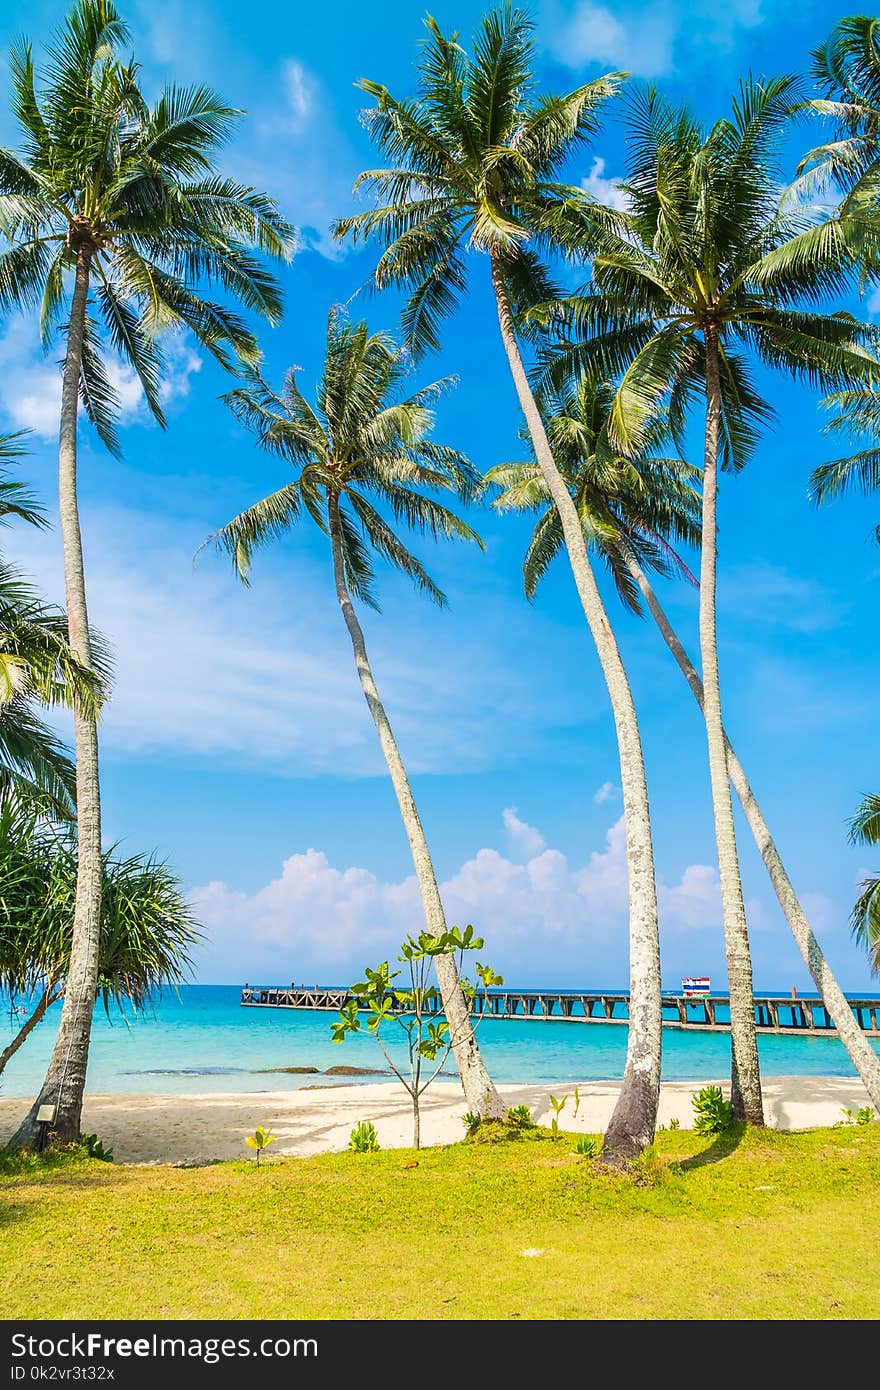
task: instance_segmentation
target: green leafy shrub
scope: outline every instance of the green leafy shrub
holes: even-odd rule
[[[95,1134],[86,1134],[81,1137],[81,1144],[90,1158],[105,1162],[114,1162],[112,1149],[105,1147],[102,1140]]]
[[[597,1159],[601,1153],[602,1141],[594,1136],[583,1135],[578,1138],[575,1148],[575,1152],[580,1156],[589,1159]]]
[[[695,1132],[704,1137],[722,1133],[730,1127],[733,1119],[732,1104],[724,1099],[720,1087],[708,1084],[693,1096],[692,1101],[695,1117]]]
[[[472,1137],[479,1128],[482,1122],[482,1116],[473,1112],[467,1112],[462,1118],[462,1122],[465,1127],[467,1137]]]
[[[371,1121],[364,1121],[357,1124],[351,1131],[348,1148],[353,1152],[360,1153],[373,1152],[378,1151],[380,1147],[375,1127]]]
[[[508,1108],[505,1117],[505,1121],[510,1127],[515,1128],[525,1129],[534,1127],[534,1121],[529,1107],[524,1104]]]
[[[871,1124],[875,1118],[875,1112],[871,1106],[864,1106],[855,1111],[847,1108],[843,1108],[842,1113],[844,1118],[836,1123],[835,1127],[841,1127],[851,1125],[865,1126]]]

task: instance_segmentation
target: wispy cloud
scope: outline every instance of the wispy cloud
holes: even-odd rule
[[[545,47],[559,62],[573,69],[600,64],[616,66],[643,78],[669,75],[688,63],[702,66],[733,49],[741,35],[764,21],[760,0],[735,0],[721,7],[710,0],[694,0],[689,5],[678,0],[660,0],[648,7],[633,0],[612,7],[589,0],[545,0],[540,11],[540,31]]]
[[[503,810],[502,815],[503,823],[511,844],[516,851],[526,855],[532,856],[541,852],[546,846],[546,842],[541,832],[520,818],[515,807],[508,807]]]
[[[593,798],[594,804],[600,805],[617,799],[621,794],[619,786],[611,781],[605,781],[595,792]]]

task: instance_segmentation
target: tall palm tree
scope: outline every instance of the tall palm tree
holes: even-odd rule
[[[78,705],[94,719],[105,691],[106,658],[99,654],[104,676],[78,662],[68,644],[65,614],[47,603],[12,566],[0,559],[0,805],[13,800],[19,805],[27,804],[51,817],[70,821],[75,814],[75,769],[60,741],[37,714],[34,706]],[[18,519],[40,528],[47,523],[42,509],[21,480],[14,477],[8,463],[24,454],[21,434],[0,436],[0,527]]]
[[[828,295],[846,287],[854,265],[832,218],[819,225],[803,208],[779,209],[779,148],[798,94],[793,78],[765,82],[744,81],[730,115],[706,130],[684,109],[669,105],[650,88],[633,100],[628,131],[629,168],[623,185],[627,210],[595,209],[586,243],[593,250],[592,281],[583,294],[567,301],[561,313],[573,338],[550,370],[566,372],[579,360],[601,363],[603,372],[620,381],[608,423],[612,440],[626,453],[634,452],[660,401],[670,396],[670,418],[679,436],[697,399],[703,398],[704,425],[699,628],[705,717],[731,1006],[732,1096],[736,1116],[756,1125],[763,1123],[750,953],[734,825],[722,715],[716,623],[718,469],[742,467],[772,413],[753,385],[751,358],[827,389],[865,377],[876,364],[861,344],[874,338],[874,329],[825,308]]]
[[[60,414],[59,495],[70,646],[85,666],[92,663],[76,480],[79,401],[107,447],[116,452],[117,397],[108,368],[108,354],[116,353],[133,367],[152,415],[163,424],[161,331],[186,327],[220,362],[256,354],[254,340],[237,314],[202,297],[198,287],[213,281],[241,303],[275,321],[281,312],[276,285],[252,248],[280,257],[291,249],[290,231],[268,198],[220,176],[215,169],[216,146],[229,135],[237,114],[206,88],[168,88],[151,107],[140,92],[137,65],[118,56],[128,33],[111,0],[76,0],[48,52],[43,82],[38,85],[30,46],[20,42],[11,53],[12,105],[21,133],[20,151],[0,149],[0,230],[7,244],[0,254],[0,311],[38,306],[44,342],[59,328],[65,345]],[[101,833],[97,728],[94,721],[78,713],[75,720],[77,781],[78,887],[70,971],[57,1041],[44,1084],[20,1136],[35,1135],[35,1111],[44,1103],[56,1105],[59,1141],[78,1136],[97,977],[101,883]]]
[[[861,885],[861,891],[852,912],[852,926],[854,935],[867,951],[871,970],[876,974],[880,974],[880,878],[866,878]],[[870,795],[864,798],[851,823],[850,830],[850,843],[875,846],[880,844],[880,796]]]
[[[0,1056],[0,1074],[53,1004],[63,996],[69,964],[76,889],[77,859],[75,841],[70,829],[53,829],[44,820],[10,806],[0,811],[0,903],[4,924],[0,939],[0,986],[14,1001],[26,994],[34,1006]],[[111,1002],[141,1011],[162,988],[182,982],[189,970],[191,950],[199,937],[189,905],[177,877],[153,855],[117,856],[113,850],[104,852],[98,987],[106,1010]]]
[[[235,416],[254,432],[261,446],[283,457],[297,472],[294,480],[236,517],[214,537],[232,556],[238,574],[246,581],[253,550],[293,526],[305,512],[329,537],[337,599],[350,638],[358,675],[394,788],[414,864],[428,932],[439,937],[447,928],[428,845],[404,763],[376,684],[353,597],[373,607],[374,553],[404,572],[426,596],[442,606],[446,598],[377,507],[411,530],[483,543],[461,519],[422,490],[454,490],[466,497],[476,477],[465,456],[428,438],[432,423],[431,403],[446,384],[441,381],[404,397],[399,392],[410,368],[410,357],[385,334],[370,334],[364,322],[348,325],[336,310],[329,317],[324,371],[314,407],[308,403],[297,385],[295,369],[288,372],[281,394],[277,396],[257,373],[225,397]],[[434,962],[464,1093],[473,1112],[497,1118],[504,1112],[479,1050],[453,959],[440,955]]]
[[[589,200],[583,192],[559,180],[566,161],[596,129],[598,107],[618,89],[620,75],[605,76],[562,96],[537,97],[534,92],[532,26],[523,13],[506,7],[484,17],[470,56],[429,18],[415,99],[399,100],[374,81],[358,83],[377,102],[368,126],[391,166],[361,174],[358,184],[373,190],[378,206],[337,223],[337,235],[385,242],[375,274],[377,286],[398,285],[410,291],[402,322],[414,351],[437,347],[440,321],[453,311],[467,284],[467,272],[480,254],[491,278],[503,346],[537,460],[558,512],[576,588],[599,655],[615,722],[626,822],[630,915],[630,1016],[628,1050],[622,1089],[605,1137],[603,1154],[610,1163],[635,1156],[653,1138],[659,1094],[661,1043],[660,967],[655,875],[648,795],[638,722],[626,671],[593,573],[576,509],[557,464],[529,383],[519,341],[522,309],[554,292],[540,255],[581,245]]]
[[[704,707],[703,683],[662,606],[646,571],[677,572],[693,579],[676,550],[678,542],[699,544],[701,501],[694,486],[699,472],[680,460],[656,457],[645,450],[635,459],[624,457],[609,441],[608,423],[615,390],[595,377],[583,372],[572,387],[541,402],[549,436],[582,520],[586,540],[603,556],[625,607],[637,612],[640,594],[702,711]],[[725,734],[729,774],[791,932],[823,1002],[873,1103],[880,1109],[880,1058],[870,1045],[828,963],[790,879],[742,765]],[[501,465],[488,471],[485,483],[502,489],[494,504],[499,509],[515,508],[541,511],[524,562],[525,590],[530,599],[563,542],[559,522],[540,472],[534,462]],[[658,420],[651,432],[655,448],[668,442],[668,432]]]

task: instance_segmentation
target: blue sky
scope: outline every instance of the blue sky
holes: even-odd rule
[[[346,977],[388,952],[418,917],[410,861],[332,592],[325,540],[304,530],[259,559],[247,592],[215,556],[192,557],[205,535],[285,478],[279,463],[257,454],[216,398],[227,382],[183,339],[173,347],[165,434],[147,422],[136,388],[123,373],[125,461],[115,463],[85,431],[80,480],[92,616],[116,646],[117,687],[103,730],[105,837],[132,850],[156,847],[179,868],[209,933],[198,964],[202,981]],[[626,982],[626,892],[615,741],[599,670],[566,567],[560,563],[533,607],[522,599],[520,565],[529,523],[482,512],[473,517],[488,550],[420,548],[451,599],[446,612],[433,611],[394,574],[381,575],[382,613],[364,615],[374,666],[414,781],[452,921],[472,920],[487,937],[487,956],[511,981],[608,985]],[[806,498],[808,471],[828,453],[813,396],[779,380],[769,384],[780,421],[745,474],[723,483],[720,516],[719,634],[728,726],[794,879],[844,985],[871,988],[866,963],[848,939],[847,912],[870,856],[846,846],[846,821],[863,792],[880,787],[873,694],[877,684],[876,617],[880,556],[867,540],[877,504],[853,498],[817,514]],[[350,300],[368,276],[373,256],[340,251],[328,238],[329,220],[352,207],[352,179],[373,161],[353,80],[367,75],[407,94],[421,31],[422,6],[401,0],[368,10],[347,0],[328,7],[135,0],[125,8],[148,91],[169,79],[209,82],[249,113],[226,157],[230,172],[273,193],[301,232],[302,250],[282,276],[288,312],[280,329],[260,330],[271,374],[297,363],[306,390],[315,382],[329,305]],[[842,11],[820,4],[593,4],[549,0],[535,9],[541,80],[558,89],[615,66],[652,79],[709,118],[719,114],[741,71],[777,72],[780,57],[799,69]],[[703,730],[689,693],[651,625],[622,615],[608,592],[641,718],[654,817],[666,985],[703,971],[723,985],[723,957]],[[467,451],[480,469],[519,454],[518,418],[482,268],[422,381],[453,371],[461,382],[438,410],[437,437]],[[39,355],[33,323],[16,319],[0,326],[0,424],[36,430],[27,474],[53,510],[58,367]],[[759,988],[809,984],[745,827],[740,839]],[[621,126],[613,113],[569,176],[611,196],[624,159]],[[6,548],[56,597],[62,596],[58,535],[9,534]],[[0,20],[3,45],[23,27],[39,46],[63,12],[58,4],[34,3]],[[695,594],[666,583],[663,600],[695,652]],[[469,35],[481,8],[465,0],[433,7],[439,22]],[[395,328],[396,303],[361,295],[350,306],[377,327]],[[7,115],[0,114],[0,140],[15,141]]]

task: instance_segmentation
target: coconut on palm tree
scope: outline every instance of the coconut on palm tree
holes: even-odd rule
[[[862,882],[859,896],[853,908],[851,919],[853,934],[867,952],[871,970],[875,974],[880,974],[880,877],[868,877]],[[868,795],[863,799],[850,825],[850,841],[854,844],[877,846],[880,842],[880,796]]]
[[[615,582],[619,596],[627,608],[638,613],[641,596],[702,711],[704,707],[703,682],[663,608],[646,571],[678,573],[696,582],[677,552],[678,543],[699,544],[701,503],[696,487],[699,472],[681,460],[648,452],[669,444],[669,428],[662,418],[654,422],[636,459],[625,456],[609,440],[609,417],[615,394],[613,387],[585,371],[565,390],[551,393],[541,403],[553,449],[580,514],[587,543],[600,553]],[[743,768],[725,734],[729,774],[785,917],[821,998],[873,1103],[880,1109],[880,1058],[869,1043],[817,940]],[[537,465],[533,461],[501,465],[488,471],[485,484],[502,489],[493,504],[500,509],[526,509],[540,512],[524,561],[525,590],[530,599],[563,543],[558,518]]]
[[[737,470],[747,461],[772,413],[752,380],[755,361],[826,389],[852,384],[877,365],[864,346],[876,331],[846,314],[828,312],[826,296],[847,286],[854,263],[831,219],[817,226],[809,210],[780,207],[779,149],[799,93],[793,78],[766,82],[744,81],[730,115],[705,130],[686,109],[670,105],[649,88],[633,101],[628,129],[629,166],[623,185],[625,210],[595,208],[584,246],[592,251],[592,278],[585,290],[558,310],[568,343],[554,356],[549,372],[567,374],[580,360],[619,381],[609,420],[610,439],[624,452],[633,453],[665,398],[677,438],[700,399],[704,426],[699,626],[705,718],[731,1006],[732,1096],[736,1116],[756,1125],[763,1122],[749,943],[736,840],[723,725],[716,627],[717,499],[720,469]]]
[[[118,400],[110,371],[114,356],[133,367],[152,417],[163,421],[161,334],[185,329],[222,363],[256,355],[254,339],[237,313],[204,297],[201,287],[213,284],[246,307],[277,321],[281,303],[274,279],[254,251],[285,257],[292,248],[292,234],[270,199],[216,172],[217,147],[229,136],[238,114],[205,87],[167,88],[151,106],[141,92],[137,65],[119,56],[128,33],[111,0],[77,0],[51,46],[41,81],[37,79],[31,47],[21,42],[11,52],[12,108],[22,139],[18,150],[0,148],[0,311],[38,307],[43,341],[60,332],[65,352],[60,397],[59,496],[70,648],[85,666],[92,664],[76,477],[78,420],[80,402],[104,443],[115,453]],[[40,1095],[13,1142],[26,1145],[34,1137],[36,1109],[44,1102],[57,1106],[60,1141],[78,1136],[98,967],[101,879],[101,829],[97,730],[93,719],[76,713],[78,885],[71,962],[57,1042]]]
[[[14,1003],[26,996],[32,1007],[15,1035],[0,1054],[0,1074],[55,1001],[63,996],[70,965],[77,873],[76,840],[69,828],[53,828],[40,818],[9,805],[0,810],[0,902],[4,925],[0,940],[0,987]],[[177,877],[153,855],[118,856],[113,850],[104,852],[98,978],[98,991],[107,1010],[111,1002],[140,1012],[162,988],[182,982],[189,970],[191,950],[199,938],[192,912]]]
[[[557,464],[529,383],[520,343],[523,309],[554,292],[542,256],[581,246],[589,200],[581,190],[561,181],[566,162],[595,131],[599,106],[619,88],[620,75],[603,76],[562,96],[537,96],[534,86],[532,26],[526,15],[507,6],[483,18],[470,55],[429,18],[415,98],[400,100],[374,81],[357,84],[377,103],[366,121],[389,166],[362,174],[357,184],[372,191],[378,206],[337,223],[337,235],[379,240],[385,247],[374,274],[377,286],[401,286],[409,292],[402,323],[414,351],[437,347],[440,322],[453,311],[467,286],[469,271],[483,267],[491,280],[503,346],[538,463],[558,513],[578,595],[595,642],[612,709],[618,745],[625,815],[630,916],[630,1017],[627,1059],[621,1092],[605,1137],[603,1153],[609,1161],[632,1157],[653,1139],[659,1094],[661,1043],[660,969],[656,890],[649,804],[639,726],[626,671],[593,573],[577,511]]]
[[[430,852],[407,772],[374,676],[353,598],[374,607],[374,559],[377,555],[407,575],[426,596],[442,606],[446,598],[397,531],[400,525],[410,531],[482,543],[474,531],[430,494],[440,490],[466,496],[475,482],[475,472],[464,455],[429,438],[433,420],[431,404],[447,383],[438,382],[404,396],[401,392],[412,362],[387,334],[370,334],[365,323],[348,324],[337,310],[329,316],[324,370],[314,407],[303,396],[292,368],[277,395],[258,373],[224,397],[235,415],[253,432],[261,446],[285,459],[295,470],[294,479],[232,520],[213,539],[231,554],[238,574],[246,581],[253,551],[307,517],[328,535],[337,598],[350,639],[358,675],[394,788],[414,864],[427,930],[437,938],[446,932],[446,922]],[[464,1091],[472,1112],[497,1119],[504,1111],[480,1054],[453,958],[439,955],[435,963],[443,1006]]]

